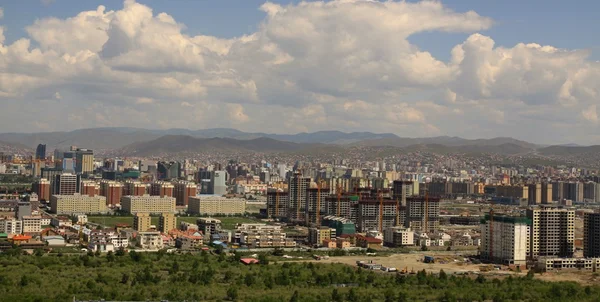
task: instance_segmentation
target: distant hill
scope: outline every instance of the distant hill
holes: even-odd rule
[[[417,145],[439,145],[452,147],[467,146],[489,147],[507,145],[513,145],[532,150],[536,149],[538,146],[534,144],[512,138],[502,137],[487,139],[475,139],[471,140],[458,137],[440,136],[439,137],[419,138],[402,138],[402,137],[387,139],[382,139],[364,140],[353,145],[370,146],[382,146],[405,147]]]
[[[560,156],[579,155],[592,154],[596,154],[600,153],[600,145],[586,146],[573,146],[557,145],[538,149],[537,152],[542,155],[549,155],[547,156],[553,155]]]
[[[413,152],[420,151],[441,154],[489,154],[512,155],[525,154],[533,152],[533,149],[523,147],[519,145],[510,143],[505,143],[505,144],[485,146],[486,145],[472,145],[450,146],[439,144],[420,144],[408,146],[403,148],[406,152]]]
[[[200,153],[210,151],[220,152],[235,151],[274,152],[289,152],[314,147],[314,145],[308,144],[300,144],[280,141],[268,138],[259,138],[247,140],[240,140],[229,138],[198,138],[187,135],[166,135],[150,141],[131,144],[117,150],[118,153],[130,156],[153,156],[163,154]]]

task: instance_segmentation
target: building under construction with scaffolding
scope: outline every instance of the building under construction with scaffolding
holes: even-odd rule
[[[514,266],[525,266],[527,262],[527,256],[529,245],[530,231],[532,220],[522,216],[510,216],[490,213],[485,215],[481,222],[481,239],[480,256],[483,261],[486,261]]]
[[[439,229],[440,203],[440,197],[420,196],[406,197],[406,210],[405,227],[410,228],[416,232],[427,233],[434,232]]]

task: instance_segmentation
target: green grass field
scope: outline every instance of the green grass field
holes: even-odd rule
[[[117,224],[126,224],[133,225],[133,216],[89,216],[88,219],[89,222],[100,224],[106,227],[113,227]],[[254,223],[261,222],[255,219],[244,217],[212,217],[222,221],[222,227],[225,229],[233,229],[237,223]],[[190,223],[196,223],[196,220],[200,217],[177,217],[177,223],[184,221]],[[152,217],[152,225],[158,225],[158,217]]]

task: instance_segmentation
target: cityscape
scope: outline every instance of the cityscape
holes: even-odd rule
[[[568,3],[518,2],[338,0],[308,1],[272,0],[162,2],[153,0],[85,1],[41,1],[0,3],[0,259],[0,301],[572,301],[597,301],[600,292],[600,141],[597,112],[600,68],[596,45],[583,36],[593,36],[600,5],[584,0],[575,8]]]

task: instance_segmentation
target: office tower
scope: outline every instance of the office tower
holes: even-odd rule
[[[170,183],[159,181],[151,183],[150,188],[150,194],[151,196],[170,197],[174,197],[174,186]]]
[[[227,179],[227,172],[223,171],[213,171],[211,174],[211,180],[210,184],[209,193],[215,195],[223,195],[227,194],[227,187],[226,183]]]
[[[532,208],[527,210],[527,216],[532,222],[530,245],[530,257],[533,259],[546,256],[555,257],[572,257],[574,252],[574,225],[575,211],[561,207],[549,206],[541,206]]]
[[[287,216],[290,220],[301,221],[305,221],[304,208],[307,203],[308,192],[307,190],[310,186],[311,178],[307,177],[303,177],[300,173],[295,173],[289,180],[289,200],[287,212]]]
[[[431,197],[425,198],[427,197],[411,197],[407,198],[405,226],[419,232],[435,232],[439,227],[439,219],[440,211],[439,198]]]
[[[174,193],[176,200],[176,204],[179,206],[187,206],[189,202],[189,197],[193,197],[197,195],[197,186],[195,183],[184,181],[179,181],[174,183]]]
[[[269,218],[280,217],[285,217],[286,215],[289,202],[289,196],[288,192],[267,191],[267,215]]]
[[[528,187],[528,204],[531,205],[538,205],[542,203],[542,186],[541,182],[536,184],[529,184]]]
[[[63,173],[65,174],[60,174],[55,176],[55,180],[53,186],[54,188],[51,195],[73,195],[79,192],[80,176],[68,173]]]
[[[392,187],[393,191],[393,199],[395,200],[399,200],[401,204],[401,205],[406,206],[406,198],[409,196],[413,196],[414,194],[414,190],[413,192],[414,186],[413,181],[399,180],[395,180]]]
[[[136,213],[134,217],[133,226],[134,230],[138,231],[139,232],[144,232],[150,229],[152,224],[150,215],[147,213]]]
[[[51,192],[51,182],[44,178],[41,178],[34,182],[32,186],[32,190],[37,194],[40,201],[48,202],[50,200]]]
[[[510,216],[494,214],[492,219],[489,214],[485,214],[484,222],[481,225],[481,240],[480,255],[482,260],[509,265],[526,265],[528,246],[530,238],[530,227],[532,223],[530,219],[523,217]]]
[[[181,170],[181,166],[179,162],[175,162],[171,161],[173,162],[158,162],[157,165],[157,178],[160,180],[165,180],[176,179],[180,177]]]
[[[50,202],[51,211],[56,214],[65,214],[69,215],[78,214],[89,214],[104,213],[107,211],[105,198],[101,196],[96,196],[92,197],[84,195],[74,194],[76,195],[52,195]]]
[[[106,197],[106,204],[109,206],[113,206],[119,204],[120,200],[123,195],[123,186],[120,182],[110,181],[103,180],[100,185],[100,195]]]
[[[75,172],[77,173],[86,174],[94,172],[94,158],[93,151],[88,149],[77,149],[75,152]]]
[[[600,213],[596,212],[592,213],[584,213],[584,237],[583,241],[584,247],[583,256],[586,258],[596,258],[600,257]]]
[[[36,152],[35,159],[40,160],[45,160],[46,158],[46,145],[44,144],[38,144],[37,149],[36,147]]]
[[[86,195],[92,197],[97,195],[101,195],[100,192],[100,185],[94,181],[82,181],[81,186],[81,195]]]
[[[142,196],[123,196],[121,199],[121,209],[126,212],[131,214],[140,213],[152,213],[156,214],[165,213],[174,213],[176,208],[175,207],[175,198],[166,196],[163,197],[159,196],[155,196],[146,195]]]
[[[176,224],[176,218],[174,214],[172,213],[162,213],[159,217],[159,226],[158,230],[163,233],[167,233],[172,230],[177,229]]]
[[[127,180],[123,188],[123,196],[131,195],[136,196],[142,196],[146,194],[147,194],[147,185],[138,181]]]
[[[553,185],[550,183],[549,183],[546,182],[541,184],[541,203],[544,204],[549,204],[553,203],[552,193],[553,191]]]

